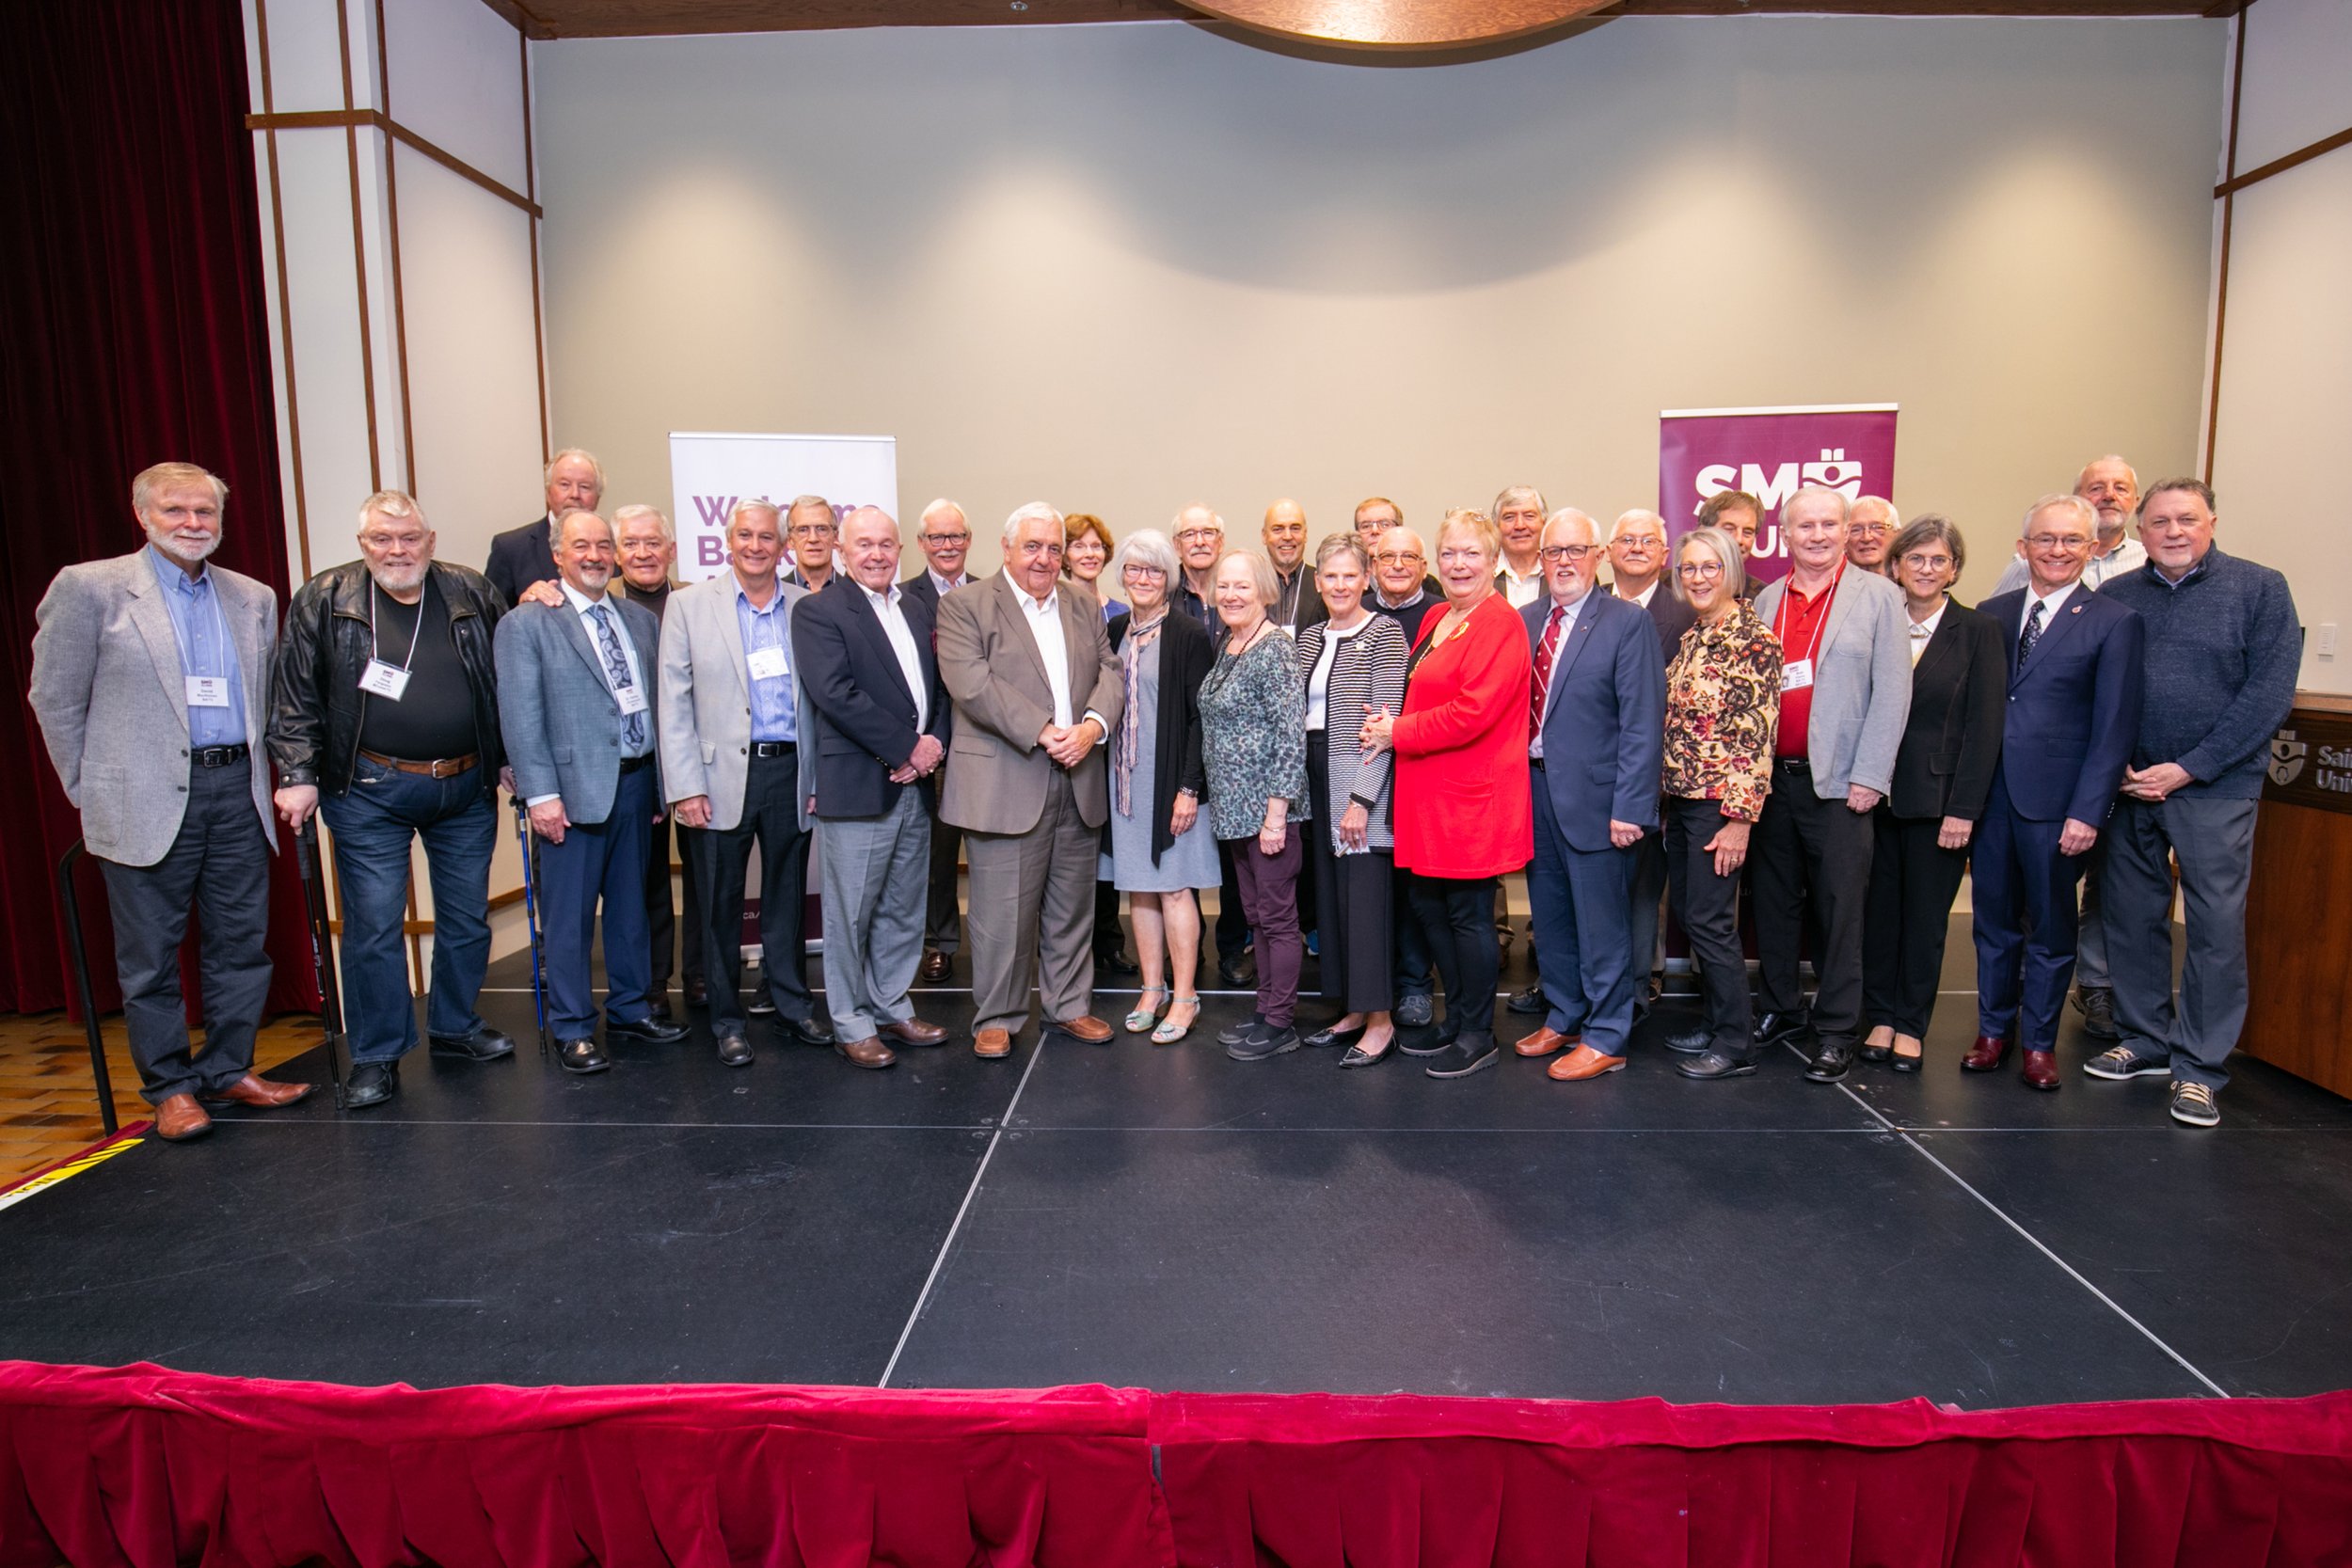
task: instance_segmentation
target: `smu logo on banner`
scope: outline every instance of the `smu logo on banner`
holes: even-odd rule
[[[1778,508],[1795,491],[1813,484],[1839,491],[1851,499],[1866,494],[1891,495],[1898,405],[1883,404],[1807,407],[1664,411],[1661,417],[1659,511],[1674,539],[1693,526],[1698,510],[1708,499],[1725,491],[1743,490],[1758,497],[1764,510],[1748,569],[1760,581],[1775,580],[1786,572],[1787,547],[1778,529]]]
[[[725,525],[728,514],[742,498],[765,499],[783,508],[798,494],[822,495],[832,503],[836,520],[857,505],[875,505],[898,517],[895,437],[695,433],[673,433],[670,437],[678,578],[688,582],[716,576],[726,566]]]

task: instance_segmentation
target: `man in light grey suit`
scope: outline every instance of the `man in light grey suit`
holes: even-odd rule
[[[263,732],[277,623],[275,594],[257,580],[205,563],[220,542],[227,485],[195,465],[167,462],[135,477],[131,501],[149,543],[130,555],[65,567],[38,606],[30,701],[67,797],[80,812],[87,849],[101,862],[108,889],[130,1043],[160,1139],[179,1143],[211,1130],[200,1098],[271,1109],[305,1098],[313,1085],[271,1083],[251,1072],[255,1036],[273,968],[266,953],[268,859],[276,844]],[[207,1049],[192,1057],[177,959],[193,901],[202,913],[201,978]]]
[[[611,1063],[595,1037],[592,956],[598,901],[602,900],[607,975],[606,1037],[674,1044],[686,1031],[651,1016],[650,962],[644,901],[644,863],[661,800],[657,770],[653,677],[658,666],[659,624],[642,606],[606,600],[617,556],[610,524],[593,511],[572,510],[558,518],[552,544],[563,604],[553,608],[528,598],[500,621],[495,639],[501,727],[516,786],[539,840],[537,893],[545,936],[548,1022],[562,1068],[578,1074],[603,1071]]]
[[[975,979],[977,1054],[1008,1056],[1012,1034],[1026,1024],[1031,970],[1050,1025],[1088,1043],[1107,1043],[1111,1027],[1091,1014],[1093,963],[1090,943],[1100,833],[1109,811],[1103,742],[1124,705],[1120,665],[1106,642],[1099,602],[1084,587],[1057,579],[1064,543],[1063,518],[1053,507],[1035,501],[1013,512],[1003,531],[1004,571],[940,600],[936,642],[940,675],[955,705],[942,819],[964,831],[971,882],[969,926]]]
[[[1784,659],[1772,790],[1756,832],[1753,881],[1763,1008],[1756,1033],[1760,1046],[1791,1039],[1812,1027],[1816,1047],[1805,1077],[1823,1084],[1840,1081],[1853,1058],[1861,1011],[1863,912],[1873,850],[1872,812],[1890,787],[1911,701],[1909,623],[1902,592],[1889,579],[1848,562],[1850,502],[1840,491],[1806,486],[1784,502],[1780,523],[1791,555],[1789,576],[1759,592],[1754,609],[1780,641]],[[1809,899],[1815,914],[1817,994],[1808,1019],[1797,972]]]
[[[799,712],[790,628],[792,610],[808,594],[777,578],[785,537],[778,509],[764,499],[738,501],[727,521],[730,571],[675,592],[660,627],[658,727],[663,785],[681,825],[711,831],[696,834],[711,1028],[722,1062],[741,1067],[752,1061],[740,988],[740,930],[748,862],[755,841],[760,850],[763,974],[781,1029],[808,1044],[830,1045],[834,1038],[806,985],[802,926],[809,834],[798,776]]]

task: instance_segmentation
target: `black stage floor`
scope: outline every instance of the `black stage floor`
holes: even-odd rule
[[[2165,1396],[2299,1395],[2352,1386],[2352,1104],[2243,1058],[2213,1132],[2170,1124],[2160,1081],[2097,1085],[2075,1070],[2089,1048],[2070,1022],[2059,1094],[1957,1069],[1974,1017],[1966,995],[1946,994],[1921,1076],[1860,1067],[1842,1087],[1805,1084],[1791,1053],[1747,1080],[1696,1085],[1676,1075],[1654,1035],[1688,1005],[1670,998],[1639,1036],[1629,1069],[1587,1085],[1556,1085],[1518,1058],[1463,1082],[1429,1081],[1411,1057],[1342,1073],[1331,1051],[1237,1065],[1212,1039],[1248,1001],[1216,996],[1184,1044],[1019,1039],[1009,1061],[978,1061],[964,1037],[879,1074],[756,1031],[754,1067],[723,1069],[700,1027],[685,1046],[621,1049],[614,1071],[575,1080],[531,1053],[482,1067],[412,1057],[395,1102],[340,1118],[324,1097],[286,1114],[233,1117],[199,1145],[145,1144],[0,1213],[0,1355],[371,1384],[741,1382],[985,1386],[1090,1382],[1206,1390],[1338,1390],[1762,1402],[1877,1402],[1917,1395],[1971,1407]],[[528,1040],[528,969],[499,964],[485,1013]],[[968,1028],[967,992],[921,993],[926,1017]],[[1965,921],[1956,921],[1950,986],[1965,986]],[[289,1074],[324,1076],[315,1052]],[[1535,1022],[1499,1014],[1510,1037]]]

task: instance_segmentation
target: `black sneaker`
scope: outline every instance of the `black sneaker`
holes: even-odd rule
[[[2185,1125],[2201,1128],[2210,1128],[2217,1125],[2220,1118],[2213,1091],[2204,1085],[2186,1081],[2176,1081],[2171,1085],[2169,1113],[2173,1119]]]
[[[1248,1019],[1219,1031],[1216,1039],[1220,1045],[1231,1047],[1241,1043],[1266,1022],[1262,1013],[1254,1011]]]
[[[1538,982],[1510,995],[1506,1005],[1508,1011],[1520,1015],[1533,1015],[1544,1013],[1549,1008]]]
[[[2144,1076],[2170,1076],[2169,1055],[2161,1056],[2146,1053],[2128,1044],[2119,1044],[2088,1060],[2083,1069],[2087,1075],[2101,1080],[2120,1082]]]
[[[1434,1020],[1434,1002],[1430,992],[1406,994],[1398,999],[1394,1012],[1394,1022],[1400,1027],[1408,1028],[1427,1027]]]
[[[2079,988],[2074,997],[2074,1005],[2083,1015],[2085,1032],[2092,1037],[2105,1040],[2118,1040],[2122,1037],[2114,1018],[2114,993],[2109,988]]]
[[[1492,1034],[1465,1033],[1448,1044],[1439,1056],[1423,1069],[1426,1075],[1438,1079],[1454,1079],[1468,1076],[1492,1066],[1500,1059],[1500,1049]]]
[[[1303,1041],[1295,1027],[1275,1025],[1261,1022],[1241,1039],[1227,1046],[1226,1054],[1236,1061],[1257,1061],[1299,1049]]]

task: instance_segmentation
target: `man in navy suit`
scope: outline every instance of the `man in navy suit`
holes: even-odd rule
[[[595,512],[601,502],[604,482],[600,467],[594,455],[578,449],[566,449],[551,458],[543,474],[547,510],[539,519],[494,536],[484,574],[503,597],[505,609],[520,604],[522,592],[537,582],[553,582],[560,577],[553,557],[552,526],[564,513],[576,509]]]
[[[1514,1048],[1520,1056],[1540,1056],[1571,1047],[1548,1071],[1554,1081],[1581,1081],[1623,1068],[1637,992],[1627,915],[1637,843],[1658,818],[1664,697],[1662,661],[1652,619],[1640,605],[1594,589],[1602,549],[1593,519],[1571,507],[1552,514],[1539,538],[1546,595],[1521,609],[1534,656],[1529,756],[1534,823],[1534,857],[1527,877],[1546,1014],[1544,1024]]]
[[[2081,581],[2097,527],[2097,513],[2076,495],[2052,495],[2037,502],[2026,515],[2019,549],[2030,572],[2026,588],[1993,596],[1979,607],[2002,630],[2010,669],[2002,754],[1972,854],[1974,939],[1978,956],[1979,1034],[1962,1065],[1969,1071],[1996,1071],[2022,1038],[2024,1081],[2039,1090],[2058,1088],[2054,1037],[2076,961],[2077,888],[2089,852],[2106,824],[2138,733],[2143,694],[2144,622],[2123,604],[2090,591]]]
[[[915,1017],[908,996],[922,952],[934,777],[945,759],[952,706],[938,678],[932,609],[896,582],[900,546],[896,521],[876,506],[853,509],[841,524],[841,546],[847,571],[803,603],[791,625],[801,702],[800,789],[816,825],[823,879],[824,972],[836,1051],[863,1068],[887,1068],[897,1059],[882,1036],[914,1045],[940,1045],[948,1032]]]

